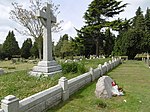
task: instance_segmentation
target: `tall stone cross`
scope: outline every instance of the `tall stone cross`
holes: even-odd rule
[[[47,3],[47,6],[42,8],[42,10],[39,10],[37,13],[37,17],[40,18],[41,22],[42,23],[44,27],[43,42],[43,61],[51,61],[53,60],[52,55],[52,40],[51,31],[52,23],[55,23],[56,22],[56,18],[53,14],[51,9],[51,5]]]
[[[56,18],[53,14],[51,9],[51,5],[50,4],[46,4],[48,5],[42,8],[42,9],[37,12],[37,17],[40,18],[41,21],[44,27],[43,42],[43,60],[38,62],[38,65],[33,67],[32,71],[28,72],[31,74],[29,75],[36,76],[40,76],[44,74],[45,77],[50,76],[56,73],[58,73],[62,71],[61,68],[61,66],[57,64],[57,63],[54,59],[53,61],[52,52],[52,42],[51,31],[52,23],[56,22]]]

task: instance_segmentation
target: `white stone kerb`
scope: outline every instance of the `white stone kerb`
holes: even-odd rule
[[[66,77],[61,77],[59,80],[59,84],[62,88],[63,90],[67,90],[68,88],[68,81]]]
[[[19,112],[19,99],[12,95],[10,95],[6,96],[2,101],[1,99],[1,107],[4,111],[5,112]]]

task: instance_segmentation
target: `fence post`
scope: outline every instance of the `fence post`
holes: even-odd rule
[[[99,64],[98,67],[100,71],[100,76],[104,75],[103,74],[102,66],[103,65]]]
[[[62,88],[63,89],[62,100],[65,101],[68,99],[69,99],[69,94],[68,81],[66,77],[62,77],[59,79],[59,83],[58,83]]]
[[[112,61],[110,59],[109,61],[110,71],[113,67],[112,66]]]
[[[5,112],[19,112],[19,99],[12,95],[10,95],[6,96],[2,101],[1,99],[1,107],[4,111]]]
[[[115,57],[114,61],[114,65],[116,68],[117,64],[117,59]]]
[[[109,70],[107,61],[106,63],[105,61],[104,66],[106,66],[106,72],[110,71]]]
[[[90,68],[90,72],[92,80],[92,83],[95,79],[94,72],[94,69],[92,68]]]

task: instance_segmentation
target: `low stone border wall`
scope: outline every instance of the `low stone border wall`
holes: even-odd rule
[[[19,101],[19,99],[12,95],[7,96],[2,100],[1,101],[1,107],[0,112],[42,112],[47,110],[56,105],[62,101],[67,101],[65,100],[69,99],[69,96],[76,92],[80,89],[86,85],[90,83],[115,67],[121,63],[121,59],[115,58],[116,59],[112,59],[112,61],[106,62],[102,66],[101,64],[95,69],[91,68],[90,71],[74,78],[68,80],[64,77],[61,77],[59,80],[57,85],[45,90]]]

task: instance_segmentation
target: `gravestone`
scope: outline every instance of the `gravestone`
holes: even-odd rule
[[[56,18],[53,14],[51,9],[51,5],[47,3],[47,6],[43,7],[42,9],[37,12],[37,17],[40,18],[41,22],[42,23],[44,27],[43,42],[43,60],[39,62],[37,66],[34,66],[32,71],[30,73],[31,75],[36,76],[44,75],[45,76],[49,76],[62,71],[61,68],[61,66],[57,64],[55,60],[53,60],[52,53],[52,40],[51,31],[52,23],[55,23],[56,22]]]
[[[0,70],[0,75],[4,74],[4,71],[1,67]]]
[[[96,85],[95,94],[97,98],[111,98],[112,96],[112,90],[111,92],[112,88],[112,84],[110,83],[115,82],[108,76],[103,76],[99,78],[97,84]]]

